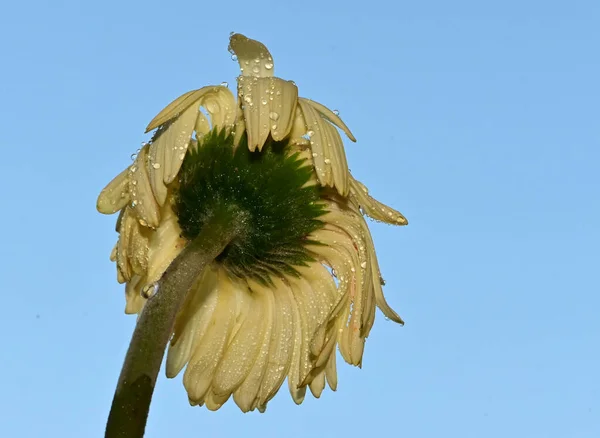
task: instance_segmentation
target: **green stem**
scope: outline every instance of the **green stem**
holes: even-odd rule
[[[216,211],[203,227],[199,235],[182,250],[169,266],[158,282],[158,292],[148,300],[137,322],[116,388],[105,432],[105,438],[134,438],[143,437],[151,400],[157,377],[163,358],[166,346],[172,334],[175,319],[193,283],[201,275],[203,271],[243,229],[246,217],[235,207]]]

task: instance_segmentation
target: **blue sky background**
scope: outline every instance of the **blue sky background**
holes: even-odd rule
[[[5,3],[0,14],[0,154],[0,182],[3,187],[1,273],[2,279],[0,437],[100,437],[135,319],[124,314],[123,292],[108,257],[115,240],[114,219],[95,212],[95,200],[102,187],[127,164],[142,140],[145,125],[162,107],[185,91],[224,81],[234,84],[238,69],[226,49],[230,30],[264,42],[274,55],[277,76],[296,81],[302,94],[339,110],[359,141],[346,147],[351,169],[375,196],[404,212],[411,224],[403,229],[371,224],[390,302],[407,321],[404,329],[379,317],[368,341],[362,371],[339,362],[339,389],[296,406],[285,389],[274,398],[265,414],[242,414],[231,401],[217,413],[189,406],[180,379],[168,380],[161,373],[150,415],[147,437],[185,436],[214,437],[328,437],[345,436],[586,438],[600,436],[600,225],[600,56],[600,3],[596,1],[382,1],[226,2],[156,1],[35,1]]]

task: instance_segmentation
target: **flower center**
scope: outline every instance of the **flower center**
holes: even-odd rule
[[[197,148],[189,150],[183,162],[175,192],[173,208],[178,218],[183,237],[192,240],[197,236],[205,223],[221,209],[236,208],[246,216],[245,227],[242,233],[229,244],[216,260],[224,266],[234,275],[244,278],[250,277],[268,284],[272,275],[298,274],[294,266],[304,265],[313,259],[311,251],[307,247],[309,234],[324,225],[318,218],[326,212],[320,200],[320,189],[317,185],[307,184],[314,172],[311,164],[297,153],[291,152],[286,141],[278,142],[269,139],[261,151],[249,152],[245,134],[238,145],[234,147],[234,136],[226,129],[215,128],[200,140]]]

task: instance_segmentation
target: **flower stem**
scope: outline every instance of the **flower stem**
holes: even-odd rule
[[[205,269],[245,227],[245,216],[239,209],[230,207],[216,210],[204,225],[198,236],[185,247],[169,266],[158,282],[158,292],[148,300],[139,318],[130,343],[116,388],[106,428],[105,437],[110,438],[124,437],[131,438],[143,437],[151,400],[157,377],[163,358],[166,346],[172,334],[175,319],[192,285]]]

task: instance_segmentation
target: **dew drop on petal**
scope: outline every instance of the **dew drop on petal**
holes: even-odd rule
[[[324,159],[324,163],[327,164],[331,164],[331,160],[329,158],[325,158],[327,159]]]
[[[152,166],[155,169],[159,169],[161,167],[160,163],[153,163]]]
[[[362,269],[365,269],[367,266],[367,262],[365,261],[363,261],[360,265]]]
[[[265,69],[269,70],[273,68],[273,63],[269,61],[264,65]]]
[[[339,115],[340,112],[338,111],[340,110],[334,109],[333,112],[335,115]]]
[[[279,114],[276,112],[270,112],[269,115],[270,118],[275,121],[279,119]]]
[[[237,61],[238,57],[237,59],[237,55],[233,54],[231,56],[231,60],[233,61]]]

